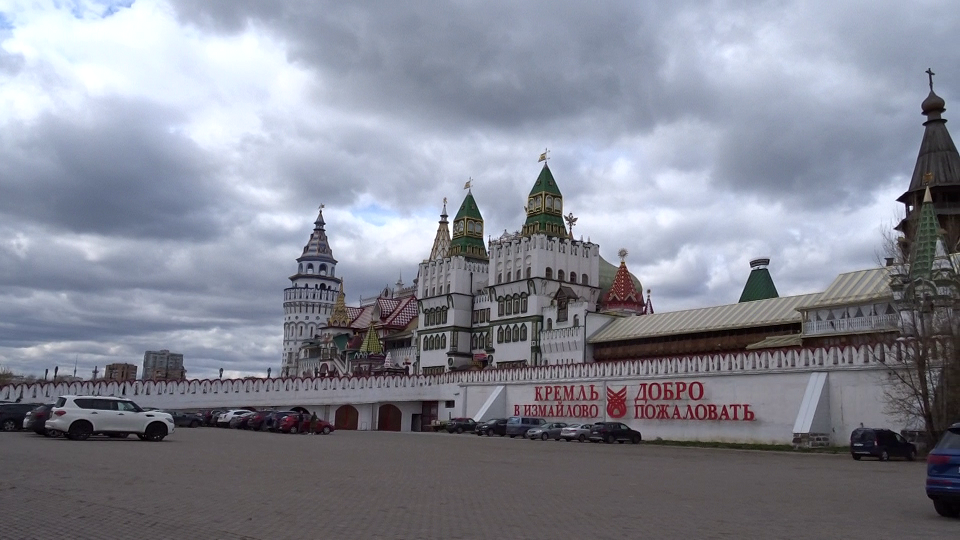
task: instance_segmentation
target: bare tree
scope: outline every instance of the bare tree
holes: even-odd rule
[[[942,238],[943,230],[938,230],[933,239],[918,239],[906,249],[903,242],[887,237],[883,246],[887,255],[885,264],[890,274],[890,287],[900,320],[900,335],[890,339],[892,353],[879,358],[887,368],[890,378],[885,388],[887,411],[909,422],[922,421],[928,440],[935,441],[946,428],[960,419],[960,274],[957,270],[956,255],[947,255]]]

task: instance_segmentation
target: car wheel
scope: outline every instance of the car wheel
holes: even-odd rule
[[[956,504],[945,501],[936,498],[933,502],[935,510],[940,516],[952,518],[960,517],[960,504]]]
[[[542,441],[546,441],[549,437],[547,433],[542,433],[540,438],[541,438]]]
[[[909,449],[905,458],[909,461],[914,461],[916,457],[916,452],[913,448]]]
[[[859,461],[861,460],[861,456],[859,455],[852,455],[852,458],[857,461]]]
[[[456,433],[458,434],[462,434],[464,431],[463,427],[458,426],[456,429]]]
[[[638,435],[634,435],[631,440],[632,444],[639,444],[641,441],[641,437]]]
[[[67,436],[69,439],[77,441],[83,441],[89,438],[92,434],[92,427],[87,421],[79,421],[73,423],[70,427]]]
[[[613,444],[615,441],[616,440],[614,436],[612,435],[608,435],[605,440],[606,443],[609,444]]]
[[[147,426],[144,436],[141,440],[146,440],[152,442],[160,442],[167,436],[167,427],[159,423],[154,423]]]
[[[17,431],[17,424],[15,420],[11,419],[3,420],[2,427],[2,431],[8,432]]]
[[[580,434],[578,437],[578,441],[582,443],[585,442],[586,442],[586,437],[584,434]]]
[[[325,426],[322,430],[323,435],[327,435],[331,433],[331,429],[329,426]]]
[[[879,457],[880,461],[888,461],[889,459],[889,455],[887,451],[888,450],[883,450]]]

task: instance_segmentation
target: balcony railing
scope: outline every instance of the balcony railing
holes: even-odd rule
[[[899,316],[895,314],[888,315],[870,316],[822,321],[812,321],[804,323],[803,332],[805,336],[834,334],[854,332],[862,332],[892,330],[897,330],[899,322]]]

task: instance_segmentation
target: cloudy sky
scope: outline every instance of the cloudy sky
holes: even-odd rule
[[[907,187],[923,131],[920,103],[927,96],[927,67],[936,71],[935,90],[947,101],[947,119],[960,103],[960,11],[952,1],[898,1],[485,2],[376,3],[367,8],[342,2],[5,0],[0,3],[0,364],[16,372],[40,374],[55,366],[87,376],[94,367],[121,360],[141,364],[144,350],[165,348],[184,353],[189,375],[260,374],[279,366],[282,337],[282,295],[321,204],[350,304],[402,278],[409,284],[430,249],[444,196],[455,214],[468,177],[490,233],[520,228],[526,194],[539,173],[538,154],[549,147],[551,168],[565,196],[565,208],[580,217],[575,232],[596,242],[610,262],[621,247],[629,249],[628,266],[652,292],[658,312],[736,302],[754,257],[767,256],[781,296],[820,291],[839,273],[874,266],[883,233],[900,215],[895,199]]]

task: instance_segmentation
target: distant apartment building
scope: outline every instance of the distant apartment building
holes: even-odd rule
[[[108,380],[121,381],[131,381],[136,380],[138,367],[136,365],[128,363],[114,363],[105,366],[103,378]]]
[[[183,366],[183,354],[173,353],[166,349],[158,351],[146,351],[144,355],[142,379],[147,380],[178,380],[185,379],[186,372]]]

